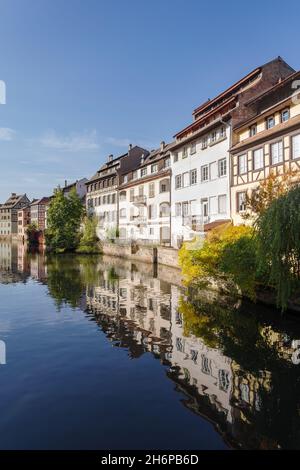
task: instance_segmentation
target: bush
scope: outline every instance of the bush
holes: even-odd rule
[[[99,246],[98,244],[99,242],[96,231],[97,227],[97,221],[96,217],[86,217],[84,221],[84,226],[83,231],[78,248],[77,247],[76,252],[80,253],[91,254],[100,252]]]

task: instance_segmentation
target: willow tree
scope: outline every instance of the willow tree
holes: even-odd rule
[[[269,282],[277,290],[277,304],[284,310],[287,308],[288,302],[292,295],[300,291],[300,190],[300,186],[295,187],[272,202],[268,208],[260,214],[257,220],[257,231],[259,246],[259,258],[262,263],[266,263],[270,269],[270,275]]]

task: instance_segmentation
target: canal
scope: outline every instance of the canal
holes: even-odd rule
[[[277,449],[300,448],[300,322],[291,317],[281,317],[276,310],[203,291],[195,292],[191,299],[181,284],[179,272],[162,266],[155,269],[150,265],[107,257],[65,255],[45,257],[41,254],[28,254],[22,245],[0,242],[0,449],[239,449]]]

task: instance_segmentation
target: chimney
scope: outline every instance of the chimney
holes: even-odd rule
[[[12,198],[13,197],[16,197],[16,193],[11,193]]]
[[[65,187],[67,187],[67,180],[65,180]]]
[[[165,147],[165,141],[162,141],[160,145],[161,151],[163,151]]]
[[[129,146],[128,151],[132,150],[132,144],[129,144]]]
[[[110,154],[108,157],[108,162],[112,162],[113,158],[113,154]]]

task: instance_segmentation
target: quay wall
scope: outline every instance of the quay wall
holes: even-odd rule
[[[169,247],[161,246],[157,246],[137,244],[124,244],[105,242],[101,242],[101,249],[103,254],[142,262],[147,263],[155,263],[178,269],[180,269],[178,258],[178,250]]]

